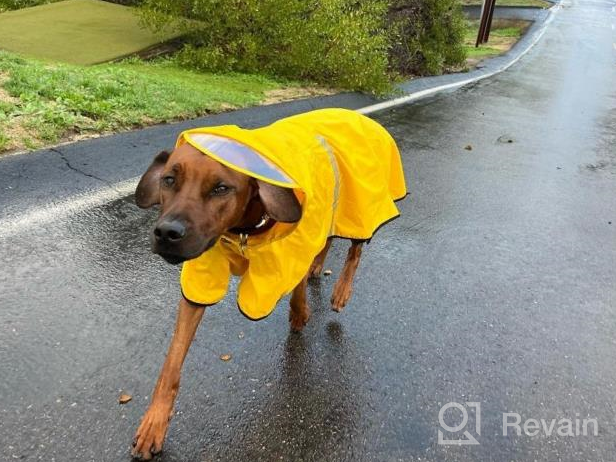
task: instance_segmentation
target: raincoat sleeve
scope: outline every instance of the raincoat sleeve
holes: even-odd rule
[[[209,305],[217,303],[223,299],[227,291],[230,275],[230,270],[229,261],[222,247],[220,241],[210,249],[195,259],[187,261],[183,264],[180,281],[183,296],[189,301],[196,304]]]

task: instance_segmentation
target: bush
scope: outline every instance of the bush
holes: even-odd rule
[[[178,62],[187,67],[214,72],[232,71],[273,74],[294,79],[306,79],[333,86],[382,93],[390,89],[390,82],[397,74],[440,74],[449,67],[459,65],[466,59],[462,44],[464,36],[464,19],[457,0],[142,0],[142,15],[145,23],[157,29],[175,25],[187,31],[189,43],[178,55]]]
[[[142,9],[144,21],[155,28],[162,28],[174,23],[189,33],[189,45],[182,50],[177,59],[183,65],[207,71],[233,71],[272,74],[294,79],[306,79],[334,86],[383,93],[390,88],[390,73],[388,66],[389,39],[386,22],[388,4],[385,0],[143,0]]]
[[[389,12],[389,20],[391,35],[390,65],[402,74],[431,75],[441,73],[451,66],[458,66],[464,62],[466,56],[463,44],[465,32],[465,22],[459,2],[455,0],[392,0]]]

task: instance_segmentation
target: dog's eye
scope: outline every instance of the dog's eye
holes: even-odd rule
[[[212,192],[213,195],[223,195],[229,192],[230,190],[231,189],[227,186],[222,184],[220,184],[213,189]]]
[[[165,187],[172,187],[175,183],[175,178],[171,176],[166,176],[162,178],[162,182]]]

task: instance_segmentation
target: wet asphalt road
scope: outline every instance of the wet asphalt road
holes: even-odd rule
[[[539,45],[508,71],[488,81],[414,105],[375,115],[398,139],[412,196],[400,203],[402,217],[380,230],[363,255],[353,300],[341,315],[329,310],[328,299],[347,246],[335,243],[327,265],[335,274],[308,289],[314,315],[302,335],[288,334],[286,302],[267,320],[252,324],[237,312],[232,291],[224,302],[208,310],[185,364],[181,391],[163,455],[163,461],[321,460],[326,461],[615,461],[616,441],[616,95],[615,1],[567,1]],[[146,232],[154,217],[136,208],[129,197],[39,223],[12,228],[6,224],[22,212],[6,203],[0,234],[0,460],[95,461],[127,461],[129,442],[147,404],[172,331],[178,291],[177,270],[148,253]],[[598,436],[502,436],[502,412],[517,412],[525,419],[596,418]],[[481,403],[481,435],[475,434],[475,415],[469,411],[469,429],[481,444],[473,446],[437,445],[439,408],[450,401]],[[134,396],[124,407],[116,403],[121,391]],[[459,423],[459,415],[447,414],[449,426]],[[234,356],[228,363],[217,359],[225,352]],[[76,153],[88,143],[66,148]]]

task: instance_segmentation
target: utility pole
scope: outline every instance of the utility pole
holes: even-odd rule
[[[487,43],[488,41],[491,28],[493,15],[495,6],[495,0],[483,0],[480,23],[478,34],[476,42],[476,48],[481,44]]]

